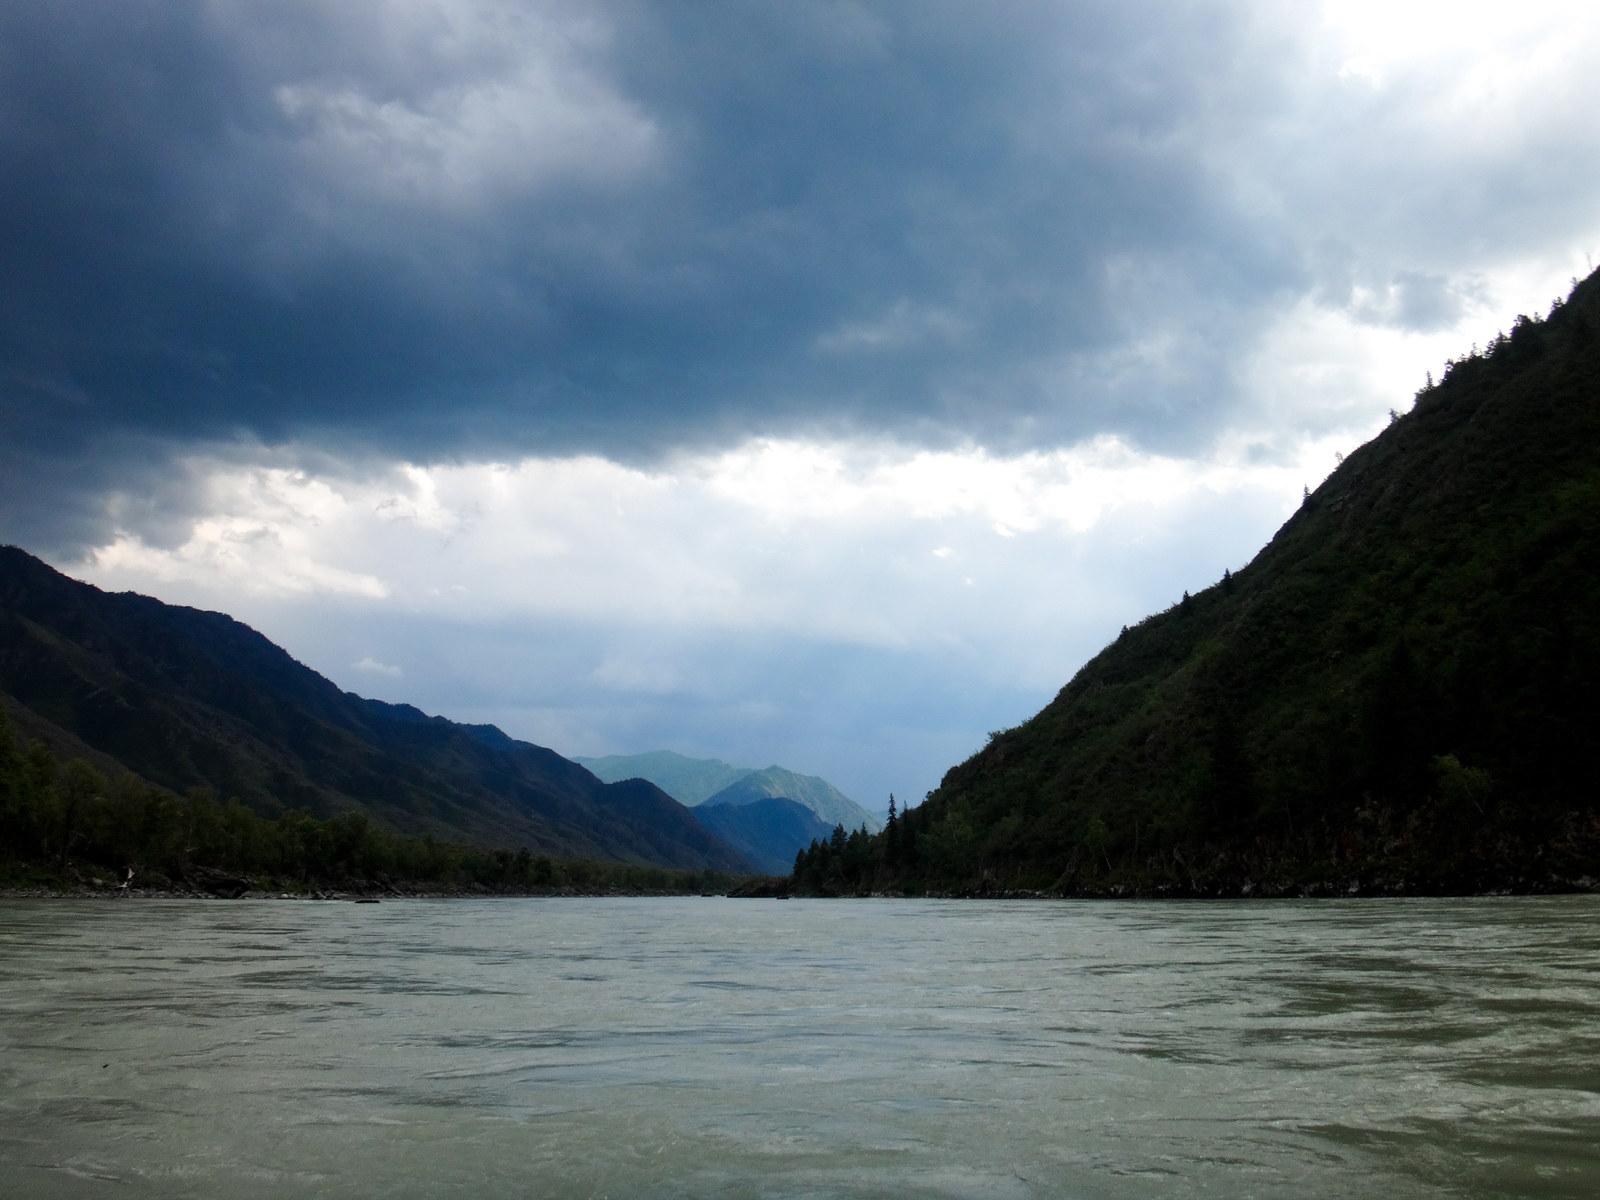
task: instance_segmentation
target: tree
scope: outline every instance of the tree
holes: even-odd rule
[[[1232,833],[1242,831],[1255,815],[1257,803],[1250,764],[1239,725],[1231,712],[1224,711],[1214,723],[1211,731],[1205,788],[1205,798],[1218,832]]]
[[[1444,801],[1451,816],[1458,818],[1467,817],[1469,808],[1479,819],[1485,815],[1485,805],[1493,789],[1493,779],[1486,770],[1464,766],[1454,754],[1435,757],[1432,761],[1432,771],[1440,798]]]
[[[59,834],[58,871],[65,872],[70,851],[80,836],[90,805],[107,791],[107,781],[99,771],[81,759],[76,759],[68,764],[62,785],[59,789]]]
[[[1104,860],[1109,871],[1111,866],[1108,851],[1111,839],[1110,829],[1097,813],[1091,817],[1087,824],[1084,839],[1084,847],[1092,858],[1098,857]]]

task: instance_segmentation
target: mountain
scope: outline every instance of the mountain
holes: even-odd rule
[[[25,731],[67,751],[80,744],[151,782],[176,791],[203,786],[269,817],[302,806],[319,816],[360,809],[397,832],[533,850],[555,856],[738,871],[748,865],[659,787],[640,779],[608,784],[550,750],[512,739],[492,726],[467,726],[342,691],[250,628],[223,614],[173,606],[133,593],[109,594],[66,577],[16,547],[0,547],[0,690],[27,716],[15,723]]]
[[[1600,651],[1600,274],[1583,281],[1545,320],[1522,318],[1484,351],[1451,363],[1441,381],[1419,392],[1414,408],[1342,462],[1246,568],[1130,628],[1084,666],[1045,709],[949,772],[927,802],[857,849],[818,849],[796,881],[806,887],[1034,888],[1097,894],[1320,894],[1582,889],[1600,887],[1600,808],[1594,777],[1600,749]]]
[[[766,797],[788,797],[812,811],[831,828],[842,823],[848,830],[864,827],[873,832],[882,828],[882,820],[860,806],[823,778],[803,775],[775,765],[761,770],[733,766],[717,759],[694,759],[666,750],[639,754],[573,759],[606,781],[645,778],[689,807],[710,805],[744,805]]]
[[[693,808],[737,780],[752,773],[753,768],[735,767],[716,759],[693,759],[666,749],[634,755],[613,755],[597,758],[573,757],[575,761],[604,781],[615,782],[637,777],[648,780],[684,804]]]
[[[831,828],[842,824],[848,831],[865,827],[869,832],[881,829],[883,823],[824,779],[802,775],[775,765],[764,769],[750,772],[706,800],[702,806],[747,805],[768,797],[783,797],[796,801],[813,812]]]
[[[702,805],[694,810],[697,818],[726,843],[767,874],[788,875],[794,867],[796,852],[817,839],[826,839],[833,829],[809,809],[793,800],[782,797],[764,797],[746,804]]]
[[[649,780],[685,804],[691,805],[704,826],[770,873],[787,874],[792,870],[796,853],[817,838],[826,838],[837,824],[849,830],[880,830],[884,823],[823,779],[799,774],[775,765],[762,770],[736,767],[716,759],[694,759],[665,750],[640,754],[575,759],[604,780],[621,780],[635,777]],[[802,808],[808,819],[799,819],[789,806]]]

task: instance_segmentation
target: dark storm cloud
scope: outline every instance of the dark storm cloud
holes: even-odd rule
[[[1303,36],[1246,5],[853,3],[560,5],[351,1],[57,3],[0,6],[0,375],[8,488],[49,509],[28,480],[77,464],[75,487],[95,495],[101,466],[132,444],[146,460],[197,441],[295,442],[416,457],[586,450],[627,457],[758,433],[863,431],[1015,448],[1113,430],[1172,449],[1194,444],[1226,418],[1232,365],[1269,313],[1325,277],[1355,279],[1342,212],[1324,216],[1315,254],[1282,197],[1243,194],[1236,158],[1261,127],[1281,130],[1308,65]],[[1417,273],[1383,319],[1426,327],[1458,302],[1448,284]],[[80,515],[60,517],[51,539],[81,540]]]
[[[1018,383],[1008,365],[1104,344],[1109,335],[1102,279],[1108,259],[1194,245],[1252,275],[1273,265],[1206,230],[1205,181],[1189,155],[1171,149],[1229,25],[1194,7],[1183,26],[1091,8],[1073,15],[1020,5],[976,19],[967,7],[818,5],[611,7],[574,68],[654,128],[648,163],[595,178],[574,167],[458,199],[365,188],[307,150],[325,117],[346,118],[351,101],[425,114],[441,92],[504,86],[527,56],[570,34],[558,28],[511,29],[512,45],[441,48],[455,11],[407,22],[405,6],[78,4],[9,7],[4,18],[4,348],[8,386],[20,404],[74,408],[80,431],[111,421],[185,436],[247,427],[271,439],[310,422],[436,435],[439,410],[473,410],[461,428],[499,436],[612,443],[683,435],[710,417],[759,426],[772,413],[841,415],[871,424],[978,419]],[[459,113],[432,113],[437,135],[471,141],[490,175],[523,148],[493,128],[451,130]],[[382,128],[364,129],[387,163],[431,154]]]

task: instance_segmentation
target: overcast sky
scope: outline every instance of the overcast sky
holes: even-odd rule
[[[503,729],[570,754],[674,750],[822,774],[871,807],[924,792],[995,730],[1035,712],[1117,630],[1249,560],[1300,499],[1452,357],[1563,294],[1600,254],[1600,18],[1591,2],[1162,3],[714,2],[446,0],[0,0],[0,534],[83,580],[234,613],[346,688]]]

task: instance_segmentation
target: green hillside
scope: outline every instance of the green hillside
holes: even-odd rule
[[[1082,669],[1044,710],[947,773],[937,791],[882,835],[815,853],[803,885],[819,888],[1044,889],[1087,894],[1267,894],[1529,890],[1594,887],[1600,868],[1595,752],[1600,725],[1600,280],[1592,275],[1544,320],[1520,318],[1511,333],[1450,366],[1383,434],[1348,456],[1247,567],[1131,627]]]

